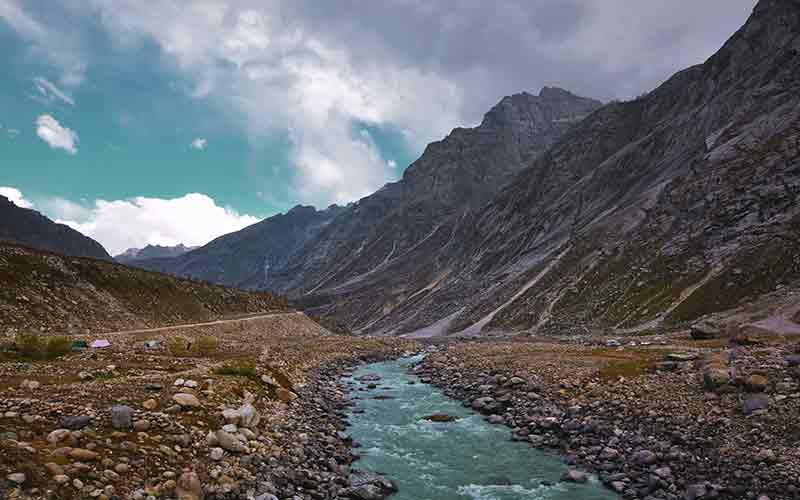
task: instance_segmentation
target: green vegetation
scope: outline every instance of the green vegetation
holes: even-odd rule
[[[15,346],[20,355],[26,358],[33,359],[54,359],[65,355],[71,351],[72,342],[67,337],[61,336],[45,337],[31,333],[18,333],[15,338]]]
[[[209,335],[204,335],[199,338],[194,345],[194,348],[199,355],[204,356],[208,356],[215,352],[219,346],[219,342],[217,338]]]
[[[227,362],[224,364],[215,368],[213,372],[218,375],[229,375],[256,378],[257,376],[255,361],[251,360],[238,360]]]

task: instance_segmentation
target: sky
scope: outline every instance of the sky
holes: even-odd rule
[[[198,245],[301,203],[322,207],[354,201],[397,179],[429,142],[440,139],[457,126],[476,126],[488,109],[506,95],[553,85],[599,100],[629,99],[652,89],[676,71],[705,60],[746,20],[756,0],[601,0],[528,0],[431,2],[419,0],[353,1],[271,0],[0,0],[0,183],[0,194],[27,208],[33,208],[100,241],[112,255],[145,244]]]

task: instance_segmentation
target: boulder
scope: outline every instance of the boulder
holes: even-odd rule
[[[747,391],[757,393],[765,392],[769,385],[769,380],[765,376],[758,374],[751,374],[745,381],[745,387]]]
[[[111,418],[113,427],[118,430],[126,430],[133,427],[133,421],[134,409],[128,406],[122,405],[118,405],[111,408]]]
[[[649,450],[640,450],[633,454],[632,458],[633,462],[639,465],[651,465],[657,463],[657,458],[656,454]]]
[[[713,367],[707,367],[703,374],[703,380],[705,388],[710,391],[717,392],[731,382],[731,375],[729,370],[723,368],[711,366]]]
[[[574,470],[569,470],[562,475],[561,480],[563,482],[575,483],[582,484],[588,482],[588,475],[582,471]]]
[[[71,431],[67,429],[58,429],[49,433],[47,437],[47,441],[52,444],[56,444],[66,439],[71,435]]]
[[[297,394],[281,387],[276,390],[276,395],[280,401],[287,403],[293,401],[298,398]]]
[[[172,398],[175,402],[183,408],[193,408],[200,407],[201,404],[197,397],[191,394],[185,393],[176,393]]]
[[[704,320],[691,325],[690,332],[691,337],[696,340],[706,340],[715,338],[719,336],[721,332],[719,328],[713,323],[707,320]]]
[[[745,415],[749,415],[759,410],[765,410],[769,405],[769,398],[766,394],[758,393],[746,397],[742,404],[742,410]]]
[[[353,469],[349,477],[350,487],[345,489],[340,496],[361,500],[380,500],[398,491],[396,485],[389,480],[378,474],[362,470]]]
[[[184,472],[178,479],[176,483],[176,494],[177,500],[204,500],[204,495],[202,485],[197,474],[194,472]]]
[[[227,451],[235,453],[242,453],[247,451],[247,448],[243,442],[238,439],[236,435],[220,429],[215,434],[216,440],[220,447]]]
[[[88,425],[93,418],[89,416],[82,415],[80,416],[65,416],[61,417],[60,422],[60,426],[67,429],[74,430],[78,430],[82,429]]]

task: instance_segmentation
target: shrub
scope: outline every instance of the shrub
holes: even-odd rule
[[[38,335],[30,333],[23,333],[21,332],[16,334],[15,341],[16,348],[21,355],[29,357],[37,357],[41,351],[42,344],[41,339]]]
[[[44,352],[47,358],[54,358],[62,356],[70,352],[72,347],[72,343],[66,336],[57,336],[53,337],[50,337],[45,341]]]
[[[237,361],[231,361],[215,368],[213,372],[218,375],[226,375],[243,376],[255,378],[257,377],[255,362],[251,360],[239,360]]]
[[[219,343],[217,338],[209,335],[205,335],[200,337],[197,341],[195,345],[196,350],[198,354],[205,356],[209,355],[217,350]]]
[[[23,357],[38,359],[52,359],[60,357],[70,352],[73,343],[65,336],[43,337],[29,333],[18,333],[15,339],[15,343],[18,351]]]
[[[189,349],[191,345],[191,341],[184,337],[170,337],[165,340],[165,345],[168,352],[173,356],[180,357],[189,355]]]

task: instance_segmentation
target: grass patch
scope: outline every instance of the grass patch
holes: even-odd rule
[[[55,359],[71,352],[72,342],[64,336],[59,336],[45,337],[30,333],[18,333],[15,338],[15,345],[17,350],[21,357],[32,359]]]
[[[199,338],[195,344],[194,347],[197,353],[202,356],[208,356],[217,351],[219,346],[219,342],[217,338],[209,335],[204,335]]]
[[[665,355],[665,351],[649,350],[632,350],[628,349],[621,351],[612,351],[602,349],[593,351],[590,355],[605,363],[603,367],[598,371],[598,377],[604,381],[611,381],[616,380],[621,377],[628,379],[632,379],[654,370],[656,363],[663,360]]]
[[[257,374],[255,361],[249,360],[239,360],[227,362],[213,369],[213,373],[217,375],[226,375],[241,376],[253,378],[257,378]]]

